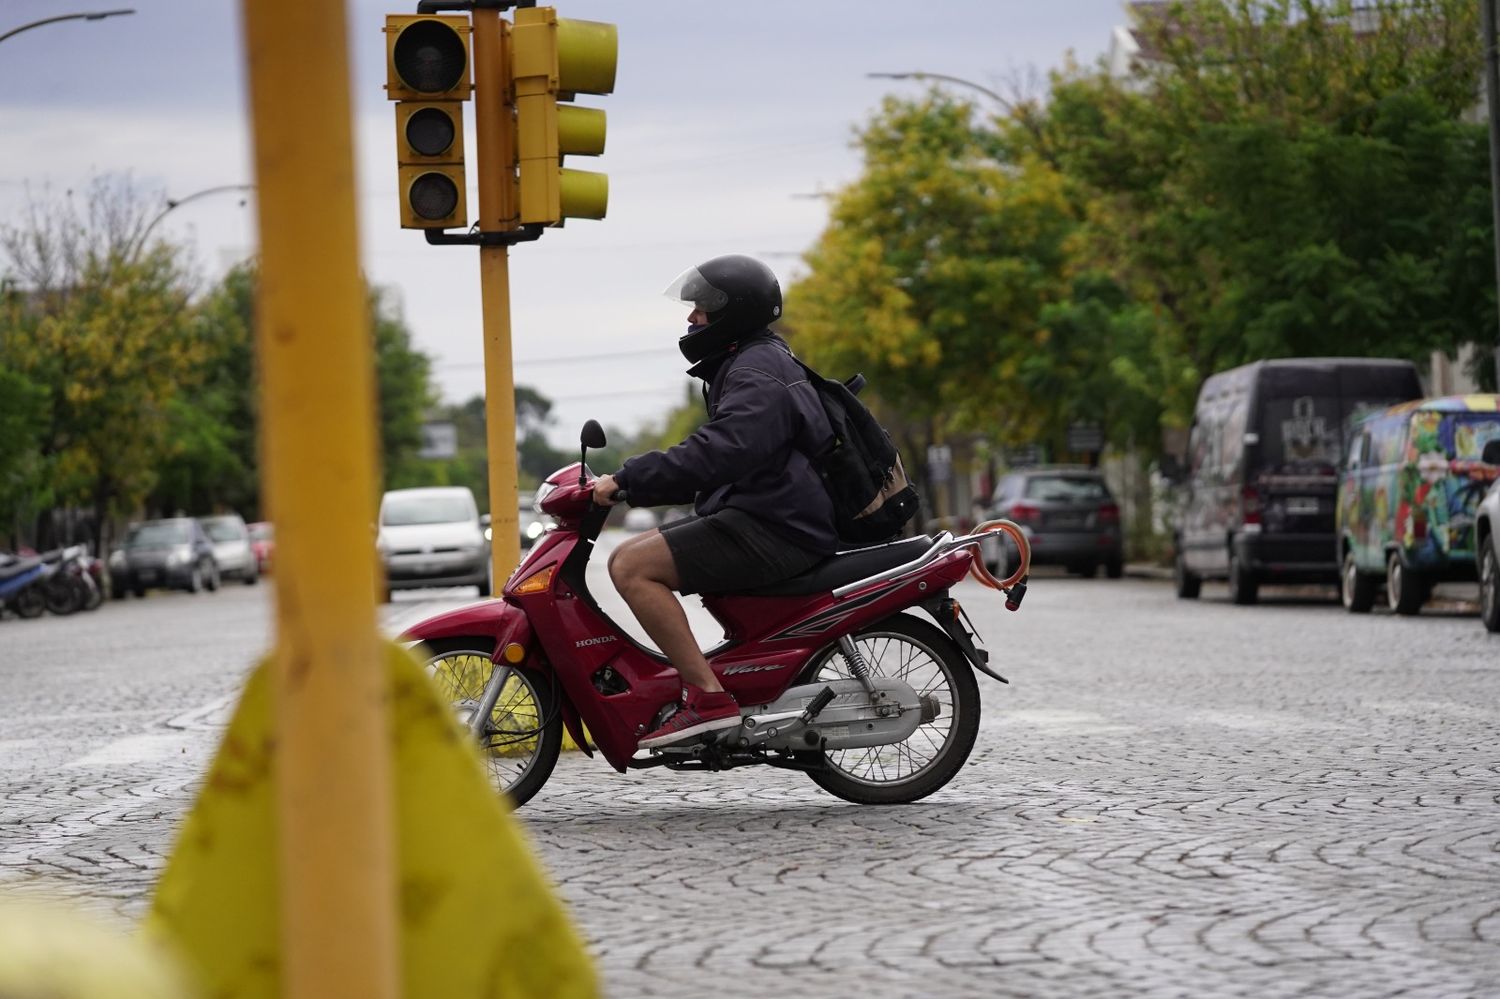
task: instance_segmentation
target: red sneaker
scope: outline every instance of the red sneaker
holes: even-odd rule
[[[739,707],[733,696],[726,691],[707,692],[688,684],[683,684],[683,704],[661,727],[642,738],[638,748],[647,749],[677,743],[711,731],[737,726],[741,719]]]

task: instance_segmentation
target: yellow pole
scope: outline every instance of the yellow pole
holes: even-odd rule
[[[364,284],[359,270],[345,4],[340,0],[243,0],[258,187],[261,269],[256,331],[261,381],[261,450],[267,507],[277,523],[276,764],[282,994],[293,999],[352,996],[394,999],[399,987],[391,768],[383,652],[377,646],[375,611],[376,569],[371,530],[376,486],[373,360]]]
[[[516,428],[507,246],[483,246],[479,249],[484,349],[493,581],[496,593],[519,562],[518,481],[516,462]],[[507,65],[508,24],[495,9],[476,9],[472,11],[480,225],[482,232],[513,230],[516,219],[514,176],[515,140]]]

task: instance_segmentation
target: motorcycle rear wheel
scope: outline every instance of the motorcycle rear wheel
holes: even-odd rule
[[[559,696],[554,676],[526,667],[496,664],[490,659],[492,644],[482,639],[458,638],[428,642],[422,655],[425,672],[435,681],[442,697],[459,711],[469,704],[478,703],[496,667],[510,672],[492,711],[488,730],[479,747],[490,783],[519,807],[536,794],[549,778],[560,755],[563,732]]]
[[[823,789],[845,800],[863,804],[906,804],[922,799],[945,786],[966,762],[978,734],[981,699],[971,666],[952,640],[930,623],[903,613],[866,628],[853,637],[873,674],[905,680],[921,695],[936,698],[940,709],[936,718],[922,725],[904,742],[864,749],[832,750],[823,753],[824,767],[808,770],[808,776]],[[853,673],[836,645],[816,655],[797,680],[804,684],[851,678]]]

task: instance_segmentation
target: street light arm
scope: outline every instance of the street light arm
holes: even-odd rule
[[[136,13],[134,9],[121,9],[97,12],[78,13],[56,16],[29,23],[13,29],[0,35],[0,42],[28,30],[49,24],[72,20],[99,20],[107,17],[128,15]]]
[[[187,203],[212,194],[234,191],[253,191],[255,185],[243,184],[232,184],[212,187],[195,192],[180,199],[167,199],[166,206],[144,229],[136,244],[135,252],[139,253],[145,247],[148,237],[154,229],[170,212]]]
[[[909,79],[921,81],[930,80],[942,81],[967,87],[983,94],[996,102],[1007,111],[1013,109],[1013,103],[992,89],[968,80],[944,74],[921,71],[897,73],[872,72],[865,75],[870,78],[878,78],[904,80]]]

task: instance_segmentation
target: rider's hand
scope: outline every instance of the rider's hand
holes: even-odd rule
[[[606,474],[596,480],[593,491],[594,502],[598,505],[607,507],[615,505],[616,501],[613,498],[613,494],[619,489],[612,475]]]

